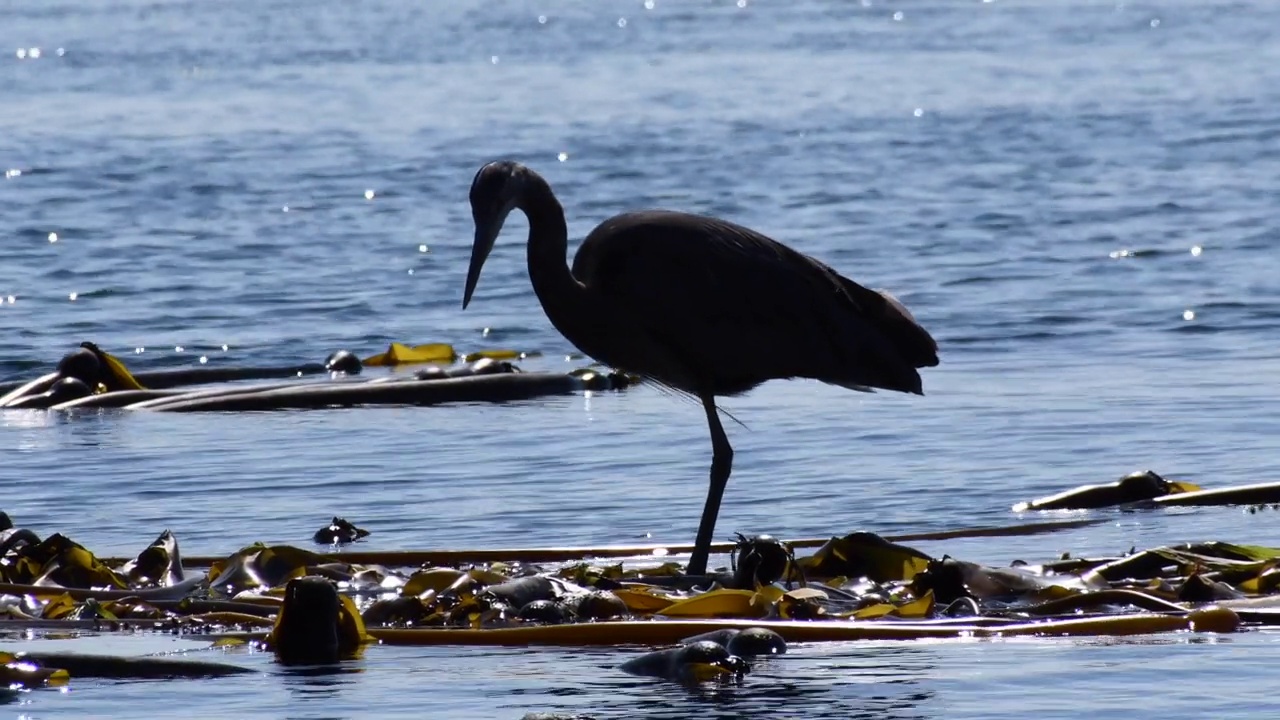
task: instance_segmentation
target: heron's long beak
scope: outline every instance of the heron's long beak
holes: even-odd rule
[[[482,268],[500,232],[505,220],[505,215],[500,215],[495,218],[483,219],[477,219],[475,235],[465,287],[463,302],[464,309],[468,306],[478,282]]]

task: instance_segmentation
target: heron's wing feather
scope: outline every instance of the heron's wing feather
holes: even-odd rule
[[[812,377],[836,383],[918,391],[919,378],[884,327],[884,308],[896,311],[881,295],[856,285],[824,265],[747,228],[708,217],[653,211],[620,215],[602,224],[585,240],[574,262],[574,275],[619,318],[619,329],[602,349],[605,360],[685,390],[713,387],[718,394],[732,394],[774,377]]]

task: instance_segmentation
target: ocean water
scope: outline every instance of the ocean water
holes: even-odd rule
[[[371,354],[394,340],[544,352],[523,368],[561,370],[583,365],[544,317],[526,277],[523,217],[510,219],[468,311],[459,307],[472,230],[467,193],[474,172],[489,159],[517,158],[547,177],[567,210],[572,248],[595,224],[622,210],[656,206],[716,214],[759,229],[870,286],[891,289],[939,340],[941,365],[924,371],[925,396],[864,395],[809,382],[774,382],[723,405],[746,426],[726,424],[738,454],[716,534],[766,532],[785,537],[933,530],[1016,522],[1012,503],[1145,468],[1212,487],[1276,479],[1280,234],[1274,203],[1280,188],[1280,6],[1267,2],[763,2],[229,2],[8,0],[0,15],[0,381],[35,377],[84,339],[124,357],[133,369],[316,362],[340,347]],[[699,408],[642,387],[513,403],[248,414],[0,413],[0,508],[42,535],[62,531],[101,554],[133,555],[168,527],[188,554],[225,554],[256,540],[302,544],[335,513],[372,530],[368,548],[450,548],[691,541],[701,508],[711,450]],[[123,717],[183,703],[201,716],[518,718],[526,711],[588,712],[599,717],[1132,717],[1258,717],[1275,713],[1270,671],[1280,653],[1274,634],[1106,640],[805,645],[757,668],[742,687],[692,692],[630,677],[615,667],[639,647],[601,650],[380,648],[334,676],[293,675],[259,653],[224,657],[262,670],[249,680],[172,683],[75,683],[70,693],[36,692],[1,710],[12,717]],[[921,544],[921,550],[999,564],[1196,540],[1277,543],[1273,516],[1222,508],[1141,513],[1095,512],[1104,524],[1059,535]]]

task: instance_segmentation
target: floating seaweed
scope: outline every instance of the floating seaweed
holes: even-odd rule
[[[168,412],[306,409],[368,405],[430,405],[455,402],[501,402],[574,392],[624,389],[638,380],[624,373],[582,368],[566,373],[524,372],[510,361],[536,357],[539,353],[490,348],[461,355],[447,344],[406,345],[392,342],[388,350],[362,359],[344,349],[330,354],[323,363],[305,363],[274,367],[200,368],[134,373],[118,358],[88,341],[61,359],[54,371],[30,381],[0,385],[0,408],[70,410],[94,408],[122,408]],[[409,374],[362,378],[364,366],[395,368],[408,365],[425,366]],[[216,385],[249,380],[277,380],[267,384]]]
[[[1257,506],[1280,503],[1280,482],[1262,483],[1208,490],[1188,481],[1169,481],[1151,470],[1129,474],[1112,483],[1085,485],[1042,498],[1015,504],[1011,509],[1016,512],[1054,510],[1073,510],[1118,507],[1127,509],[1184,506],[1252,505]]]

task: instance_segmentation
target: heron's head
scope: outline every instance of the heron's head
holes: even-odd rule
[[[475,228],[475,235],[463,299],[463,309],[469,304],[478,281],[483,266],[509,213],[519,205],[523,194],[528,172],[524,166],[511,161],[497,161],[485,165],[476,174],[470,192],[470,200]]]

